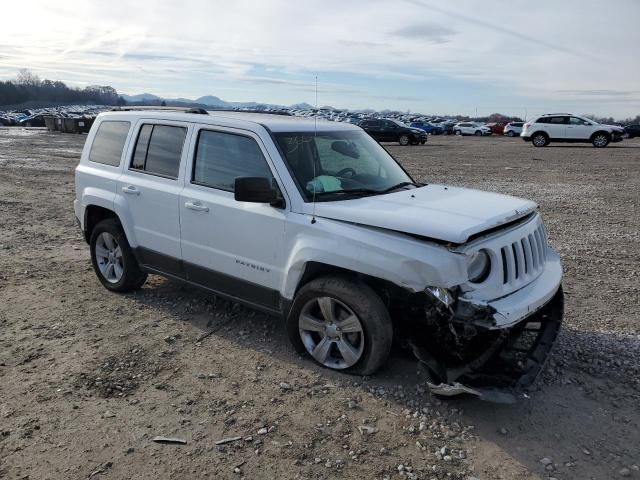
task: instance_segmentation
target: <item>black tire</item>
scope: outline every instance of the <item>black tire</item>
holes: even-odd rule
[[[482,131],[478,130],[476,131],[475,132],[475,136],[482,136]]]
[[[610,136],[608,133],[604,132],[597,132],[592,135],[591,140],[592,143],[594,147],[599,148],[603,148],[607,146],[609,144],[610,140]]]
[[[515,136],[515,132],[511,130],[510,131],[509,130],[507,134],[509,137],[513,137]]]
[[[531,137],[531,141],[534,146],[537,147],[544,147],[548,145],[549,143],[549,138],[546,134],[541,132],[537,132]]]
[[[147,278],[147,274],[141,270],[119,221],[113,217],[100,221],[93,229],[90,238],[90,250],[92,265],[97,277],[106,288],[115,292],[130,292],[138,289],[143,285]],[[96,244],[100,235],[105,232],[111,234],[115,239],[122,252],[122,267],[123,273],[119,280],[114,282],[107,280],[101,271],[98,265],[98,260],[96,254]]]
[[[455,135],[459,136],[463,135],[462,134],[461,130],[455,130],[454,133]]]
[[[393,330],[391,319],[388,310],[378,295],[367,285],[359,280],[341,276],[327,276],[313,280],[302,287],[296,295],[286,322],[288,335],[292,344],[297,352],[311,356],[307,350],[302,340],[299,327],[299,321],[304,307],[316,298],[329,297],[343,303],[353,311],[362,325],[364,347],[358,361],[354,365],[338,370],[347,373],[361,375],[371,375],[382,366],[388,358],[392,344]]]
[[[408,135],[404,134],[400,136],[398,141],[401,146],[406,146],[410,144],[410,139]]]
[[[427,141],[426,140],[422,140],[421,139],[420,144],[424,145]]]

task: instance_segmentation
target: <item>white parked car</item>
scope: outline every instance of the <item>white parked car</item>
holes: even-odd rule
[[[454,125],[453,130],[454,134],[459,135],[474,135],[479,136],[490,135],[493,133],[489,127],[471,122],[461,122]]]
[[[518,136],[522,133],[524,122],[511,122],[504,126],[503,134],[508,136],[511,137]]]
[[[531,141],[535,147],[544,147],[551,142],[580,143],[592,143],[594,147],[605,147],[611,142],[617,142],[623,140],[624,128],[617,126],[600,124],[592,120],[576,115],[565,113],[558,114],[545,114],[532,121],[526,122],[521,135],[524,141]]]
[[[376,142],[358,126],[275,115],[232,112],[116,111],[99,115],[88,136],[76,173],[75,214],[90,247],[92,264],[100,283],[113,292],[126,292],[141,288],[149,272],[171,277],[283,318],[293,346],[325,367],[367,376],[384,365],[394,339],[411,349],[430,375],[433,392],[444,394],[471,392],[485,398],[496,398],[492,386],[512,391],[528,386],[539,373],[563,320],[562,271],[558,255],[548,245],[546,231],[535,203],[510,196],[433,184],[419,184]]]

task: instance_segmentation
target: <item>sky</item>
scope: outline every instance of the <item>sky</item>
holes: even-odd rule
[[[512,0],[505,2],[406,0],[235,0],[129,1],[67,0],[61,2],[33,0],[3,2],[0,44],[0,80],[15,78],[19,69],[26,68],[42,78],[61,80],[73,86],[111,85],[121,93],[136,94],[147,92],[170,98],[194,98],[211,94],[228,101],[254,101],[286,105],[303,102],[315,105],[315,82],[318,78],[318,104],[353,109],[387,109],[435,114],[487,115],[496,112],[519,116],[555,112],[603,115],[621,119],[640,115],[640,0],[605,2],[598,0]]]

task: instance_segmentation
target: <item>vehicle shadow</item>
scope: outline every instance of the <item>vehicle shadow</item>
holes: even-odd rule
[[[413,355],[395,347],[386,366],[373,377],[355,377],[322,368],[309,359],[292,351],[282,320],[217,297],[184,284],[155,277],[152,284],[131,297],[136,303],[157,308],[159,300],[166,299],[169,312],[177,321],[187,321],[206,334],[221,338],[241,348],[267,353],[275,358],[322,375],[329,382],[347,382],[358,386],[366,393],[380,390],[402,392],[402,397],[394,396],[386,399],[400,408],[417,409],[434,405],[446,411],[458,410],[462,424],[474,426],[474,432],[479,438],[472,457],[478,465],[495,465],[496,458],[509,458],[526,468],[528,472],[566,478],[615,478],[619,469],[638,463],[640,439],[640,414],[637,407],[640,396],[640,379],[624,366],[633,364],[633,358],[640,354],[640,338],[581,331],[569,328],[563,329],[551,358],[533,390],[515,404],[495,404],[469,396],[446,399],[438,398],[426,391],[426,377]],[[480,478],[495,478],[488,469]],[[550,459],[552,467],[546,467],[541,459]],[[614,362],[605,368],[606,362]]]

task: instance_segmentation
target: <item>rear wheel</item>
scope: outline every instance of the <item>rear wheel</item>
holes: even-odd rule
[[[407,135],[401,135],[399,138],[399,144],[403,146],[405,146],[409,145],[410,141],[409,136]]]
[[[602,132],[596,132],[598,133],[594,134],[591,140],[594,147],[598,148],[602,148],[607,146],[610,140],[608,135],[606,133]]]
[[[110,218],[98,223],[92,230],[90,240],[90,249],[92,264],[97,277],[107,289],[118,292],[127,292],[139,289],[146,282],[147,274],[140,269],[118,219]]]
[[[531,140],[533,145],[536,147],[542,147],[546,146],[549,142],[549,140],[546,134],[542,133],[537,133],[535,134],[534,134]]]
[[[372,374],[382,366],[388,357],[392,342],[393,330],[388,310],[378,295],[367,285],[357,280],[339,276],[327,276],[312,281],[302,287],[295,297],[287,322],[287,330],[291,341],[298,353],[307,353],[318,363],[328,368],[363,375]]]

